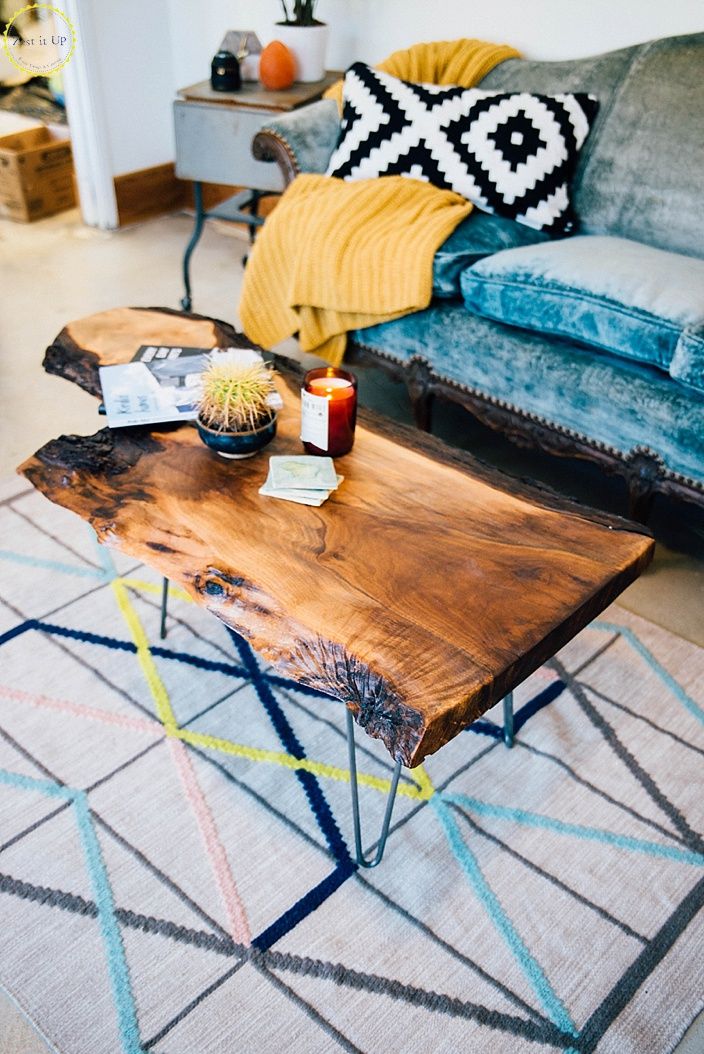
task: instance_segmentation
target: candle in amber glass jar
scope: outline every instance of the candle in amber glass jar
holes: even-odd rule
[[[310,371],[306,374],[301,394],[301,438],[307,453],[335,457],[339,457],[349,452],[353,446],[357,406],[357,378],[347,371],[332,367],[321,367]]]

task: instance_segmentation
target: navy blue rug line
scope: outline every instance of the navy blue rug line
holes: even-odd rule
[[[0,646],[17,636],[30,630],[35,630],[87,643],[136,654],[137,648],[133,642],[84,630],[78,630],[35,619],[29,619],[0,636]],[[150,650],[153,655],[163,658],[178,661],[211,672],[219,672],[231,677],[247,677],[248,673],[245,667],[174,650],[160,645],[150,644]],[[293,689],[302,694],[330,701],[335,701],[332,697],[315,689],[280,676],[262,671],[262,675],[274,685]]]
[[[73,629],[35,619],[29,619],[0,636],[0,646],[30,630],[34,630],[87,643],[136,654],[137,648],[133,642],[87,631]],[[205,658],[155,645],[150,645],[150,651],[155,656],[184,663],[211,672],[220,672],[228,676],[254,679],[247,664],[239,666]],[[514,718],[514,730],[518,732],[527,720],[561,695],[566,688],[565,681],[557,680],[516,711]],[[271,684],[334,703],[339,701],[315,689],[278,675],[261,671],[257,663],[257,682],[267,681]],[[500,739],[504,736],[502,727],[490,721],[481,719],[473,722],[463,730]],[[225,627],[235,643],[242,638],[229,628]]]
[[[267,681],[251,648],[243,638],[227,627],[231,639],[237,650],[260,700],[268,715],[285,751],[298,759],[306,758],[305,751]],[[298,769],[294,771],[303,789],[319,827],[336,861],[341,864],[348,864],[350,860],[349,851],[324,793],[319,785],[317,777],[312,773]]]
[[[347,861],[340,862],[336,868],[317,885],[305,894],[265,930],[253,939],[252,944],[262,951],[270,948],[320,906],[357,871],[357,864],[348,857]]]

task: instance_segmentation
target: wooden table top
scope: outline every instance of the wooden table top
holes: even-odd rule
[[[654,544],[646,529],[518,483],[431,437],[363,411],[353,451],[335,464],[346,480],[320,509],[259,496],[258,491],[268,472],[268,454],[300,453],[298,379],[282,374],[278,381],[285,403],[276,440],[254,459],[228,463],[204,447],[193,427],[109,430],[87,437],[63,436],[46,444],[19,468],[42,493],[91,522],[101,541],[153,566],[238,632],[285,675],[344,700],[362,726],[408,766],[416,766],[506,694],[577,633],[624,589],[650,561]],[[118,309],[69,324],[46,353],[45,367],[99,395],[97,365],[128,361],[142,343],[196,346],[252,346],[225,323],[158,309]]]
[[[240,90],[236,92],[215,91],[208,80],[180,89],[178,95],[187,101],[286,112],[319,99],[326,90],[344,76],[343,71],[326,71],[324,79],[314,82],[296,82],[289,89],[275,90],[268,90],[259,82],[243,82]]]

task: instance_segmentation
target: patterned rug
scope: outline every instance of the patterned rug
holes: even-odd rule
[[[702,1005],[704,865],[702,766],[704,751],[704,651],[614,606],[517,691],[517,745],[504,747],[494,711],[403,779],[384,863],[373,872],[359,872],[351,856],[351,815],[342,705],[291,684],[260,664],[245,643],[175,590],[166,641],[159,641],[159,577],[128,558],[99,549],[85,524],[13,479],[0,490],[0,982],[59,1054],[274,1054],[280,1051],[433,1054],[557,1051],[656,1054],[671,1051]],[[361,803],[369,843],[379,827],[392,764],[383,749],[360,732]]]

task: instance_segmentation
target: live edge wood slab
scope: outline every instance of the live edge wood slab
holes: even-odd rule
[[[300,453],[299,376],[282,373],[278,381],[285,401],[275,441],[264,454],[243,462],[225,462],[203,445],[193,427],[103,430],[91,437],[63,436],[46,444],[18,469],[46,496],[91,522],[101,542],[146,562],[188,591],[193,598],[238,632],[285,675],[344,700],[366,732],[382,740],[393,757],[412,767],[442,746],[556,652],[636,578],[652,557],[653,541],[645,529],[518,483],[423,434],[362,412],[353,451],[335,464],[346,480],[322,508],[304,507],[258,495],[268,469],[268,454]],[[141,343],[199,346],[252,346],[225,323],[161,309],[117,309],[69,324],[47,351],[46,368],[99,395],[97,365],[128,361]]]

